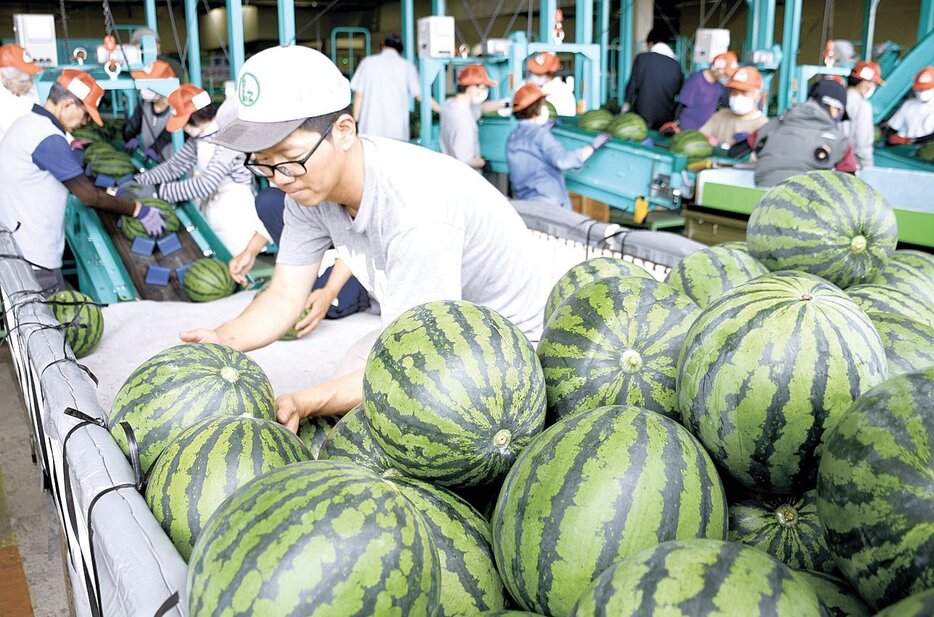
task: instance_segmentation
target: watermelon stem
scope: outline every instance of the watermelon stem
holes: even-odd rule
[[[228,366],[224,366],[220,372],[220,376],[226,381],[231,384],[236,383],[239,379],[239,372],[235,368]]]
[[[852,252],[859,253],[865,251],[868,242],[864,235],[856,235],[851,241],[850,247]]]
[[[496,433],[493,439],[493,442],[497,447],[502,448],[506,447],[511,441],[511,432],[507,429],[502,429]]]
[[[806,293],[802,295],[801,298],[804,301],[811,301],[813,298],[811,294]]]
[[[790,505],[786,504],[782,504],[776,511],[776,517],[779,523],[783,526],[788,526],[795,525],[798,519],[798,515],[796,509]]]
[[[642,359],[640,354],[636,351],[628,348],[622,355],[622,360],[623,370],[629,373],[633,373],[639,370],[642,365]]]

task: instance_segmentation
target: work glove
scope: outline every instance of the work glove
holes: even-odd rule
[[[134,137],[127,141],[123,149],[127,152],[131,152],[138,148],[139,148],[140,144],[139,139]]]
[[[140,197],[158,197],[158,185],[139,185],[137,193]]]
[[[145,157],[151,160],[159,162],[161,158],[157,152],[152,148],[147,148],[143,153]]]
[[[670,135],[679,133],[681,130],[677,122],[668,122],[659,127],[659,133],[663,135]]]
[[[136,217],[142,224],[147,233],[152,236],[160,235],[166,228],[162,213],[159,209],[143,205]]]
[[[611,134],[604,132],[597,135],[592,141],[590,145],[594,151],[598,150],[602,147],[611,139]]]

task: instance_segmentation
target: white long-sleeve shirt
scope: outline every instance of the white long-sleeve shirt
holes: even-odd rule
[[[873,109],[871,103],[858,92],[851,88],[847,90],[846,110],[850,120],[843,122],[842,129],[849,139],[851,145],[860,168],[872,167],[874,163],[873,146],[875,138],[873,119]]]

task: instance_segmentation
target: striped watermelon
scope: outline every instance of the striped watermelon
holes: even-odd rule
[[[934,588],[926,591],[920,592],[882,610],[874,617],[929,617],[934,614]]]
[[[439,617],[474,614],[480,611],[502,609],[506,606],[506,596],[502,581],[496,569],[491,545],[492,539],[489,523],[469,504],[451,492],[421,481],[398,477],[390,481],[423,517],[437,549],[441,568]]]
[[[580,263],[569,269],[558,281],[552,289],[547,300],[544,316],[544,320],[546,324],[551,315],[566,299],[583,286],[594,281],[609,278],[632,276],[655,280],[644,268],[632,263],[610,257],[597,257]]]
[[[934,438],[934,370],[933,366],[922,371],[896,376],[864,394],[827,437],[818,473],[818,513],[829,546],[841,571],[867,602],[877,609],[934,586]]]
[[[883,344],[867,316],[839,289],[814,275],[789,271],[767,274],[734,289],[701,313],[688,332],[679,361],[678,398],[684,424],[700,438],[713,458],[744,486],[766,492],[789,493],[812,488],[823,431],[832,427],[857,397],[887,377]]]
[[[546,430],[524,451],[506,477],[492,521],[494,551],[498,568],[513,598],[525,609],[557,616],[565,616],[593,578],[616,561],[667,540],[701,537],[724,539],[727,532],[727,506],[720,480],[712,461],[694,437],[672,419],[644,409],[620,406],[599,408],[568,417]]]
[[[613,119],[614,115],[604,109],[594,109],[586,112],[578,117],[577,126],[585,130],[594,131],[604,131]]]
[[[259,366],[247,356],[231,348],[211,343],[197,343],[176,346],[160,352],[143,363],[127,378],[115,398],[109,418],[109,426],[114,438],[125,454],[130,455],[126,437],[120,423],[127,422],[135,431],[142,470],[145,474],[168,444],[186,428],[205,418],[221,415],[248,416],[273,420],[275,416],[275,405],[272,387],[267,376]]]
[[[741,544],[705,539],[664,542],[621,561],[606,570],[584,591],[572,613],[573,617],[594,617],[598,616],[681,617],[731,616],[742,617],[771,616],[824,617],[825,613],[814,591],[788,567],[766,554]]]
[[[926,300],[929,305],[934,305],[934,255],[920,251],[912,250],[897,250],[879,275],[873,282],[895,288]]]
[[[210,258],[204,258],[193,262],[185,272],[182,283],[183,288],[187,295],[192,301],[199,302],[213,301],[231,295],[236,289],[237,285],[230,274],[226,264],[218,260]]]
[[[92,161],[103,153],[111,154],[116,152],[116,148],[112,144],[101,141],[87,140],[93,142],[83,149],[83,158],[86,163]],[[94,138],[99,140],[99,137]],[[75,139],[79,139],[77,136]]]
[[[934,328],[923,323],[900,315],[867,310],[867,314],[880,336],[886,356],[888,377],[920,370],[934,364]]]
[[[714,245],[714,247],[735,250],[743,252],[748,254],[749,251],[747,243],[744,241],[729,241]]]
[[[77,359],[88,355],[94,351],[99,343],[104,331],[104,318],[101,310],[90,297],[77,291],[63,290],[48,297],[46,301],[56,321],[66,327],[61,331],[66,341]]]
[[[930,327],[934,327],[934,304],[930,304],[916,294],[913,294],[886,286],[874,284],[868,284],[851,287],[846,290],[847,295],[852,299],[866,312],[880,312],[898,315],[921,322]]]
[[[812,490],[797,496],[778,496],[752,495],[729,506],[729,540],[746,544],[768,553],[793,569],[807,569],[833,573],[837,567],[824,539],[816,511],[816,492]]]
[[[476,614],[476,617],[541,617],[536,613],[514,610],[499,610],[497,611],[487,611]]]
[[[869,609],[852,589],[843,581],[826,573],[805,570],[795,573],[808,583],[828,613],[828,617],[870,617],[871,613]]]
[[[337,418],[333,417],[309,417],[300,421],[299,425],[298,434],[299,439],[303,442],[310,453],[312,458],[317,459],[322,446],[327,437],[328,433],[337,422]]]
[[[549,421],[554,421],[575,413],[608,405],[635,405],[678,419],[677,400],[675,387],[678,354],[688,330],[700,311],[690,299],[666,284],[638,277],[606,278],[587,284],[562,303],[546,324],[538,350],[547,388]]]
[[[165,224],[165,231],[159,236],[160,238],[170,233],[176,232],[180,229],[181,225],[180,221],[174,211],[174,207],[166,202],[160,199],[149,197],[142,197],[138,198],[142,205],[159,209],[162,213]],[[123,215],[120,219],[120,225],[122,234],[131,242],[137,237],[149,237],[141,221],[133,216]]]
[[[668,274],[665,282],[684,293],[700,307],[705,308],[721,297],[726,292],[733,288],[768,272],[769,271],[746,252],[715,246],[698,251],[687,256],[677,263]]]
[[[640,142],[646,138],[648,134],[648,127],[644,119],[634,112],[628,112],[620,115],[613,119],[607,126],[605,130],[618,139]]]
[[[288,464],[311,459],[310,454],[297,437],[284,427],[273,421],[250,417],[222,416],[207,419],[185,430],[168,445],[152,467],[145,493],[146,502],[184,559],[188,560],[195,543],[204,526],[223,500],[248,481],[266,472]]]
[[[503,477],[519,453],[543,427],[546,407],[544,377],[534,349],[520,329],[491,309],[462,301],[440,301],[421,305],[403,313],[384,330],[371,350],[365,369],[363,389],[364,411],[376,443],[381,446],[392,465],[404,474],[450,487],[483,485]]]
[[[121,152],[114,150],[113,154],[106,152],[102,152],[95,156],[90,162],[91,171],[93,175],[105,175],[113,178],[117,178],[137,172],[138,170],[130,157]]]
[[[695,160],[701,159],[709,157],[713,154],[713,148],[707,136],[695,129],[688,129],[680,132],[673,137],[669,145],[669,149],[675,154],[683,155],[690,159]]]
[[[815,171],[792,177],[771,188],[762,198],[750,216],[746,237],[751,255],[771,270],[802,270],[826,279],[843,288],[871,281],[877,277],[894,251],[897,241],[897,226],[893,210],[879,192],[855,176],[831,171]]]
[[[374,441],[369,424],[365,416],[361,405],[348,412],[334,427],[327,435],[319,451],[318,458],[322,460],[332,460],[350,462],[365,468],[375,473],[386,477],[398,475],[391,469],[389,460],[381,447]]]
[[[440,570],[436,550],[422,516],[395,488],[371,473],[352,464],[329,461],[307,461],[275,469],[242,486],[221,505],[200,536],[190,560],[187,588],[191,616],[252,615],[317,617],[339,615],[406,615],[417,617],[434,615],[439,600]]]

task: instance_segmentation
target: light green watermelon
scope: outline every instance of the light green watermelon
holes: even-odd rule
[[[847,295],[852,299],[866,312],[878,312],[895,314],[923,323],[930,327],[934,327],[934,305],[927,303],[923,297],[883,285],[868,284],[851,287],[846,290]]]
[[[928,306],[934,305],[934,254],[913,250],[896,250],[876,279],[871,282],[894,288],[912,295],[927,302]]]
[[[602,109],[595,109],[587,112],[578,117],[577,126],[580,128],[591,131],[604,131],[613,119],[613,115],[609,111]]]
[[[926,324],[897,314],[872,311],[866,311],[867,315],[880,336],[886,356],[889,377],[920,370],[934,364],[934,328]]]
[[[934,589],[930,589],[911,596],[893,605],[887,607],[883,610],[877,613],[875,617],[929,617],[934,614]]]
[[[721,297],[726,292],[733,288],[768,272],[769,271],[746,252],[720,246],[715,246],[697,251],[685,257],[674,266],[667,276],[665,282],[688,296],[701,308],[705,308]]]
[[[549,294],[546,304],[543,322],[547,323],[552,313],[571,295],[586,284],[602,279],[629,276],[639,277],[654,280],[653,276],[643,268],[631,262],[611,257],[597,257],[582,262],[569,269],[556,283]]]
[[[618,139],[631,141],[640,142],[646,138],[648,134],[648,127],[644,119],[636,113],[631,112],[627,112],[613,119],[605,129]]]

